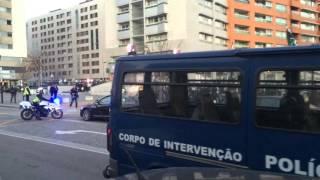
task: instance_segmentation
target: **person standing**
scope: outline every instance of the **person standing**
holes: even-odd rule
[[[53,95],[54,97],[52,98],[56,99],[57,97],[58,91],[58,87],[55,83],[53,90]]]
[[[22,91],[23,97],[23,98],[25,101],[29,101],[30,94],[31,94],[29,86],[26,84],[25,85]]]
[[[75,103],[75,104],[76,109],[78,105],[78,100],[77,100],[79,96],[78,93],[76,86],[75,86],[70,90],[71,100],[70,106],[71,108],[74,101]]]
[[[13,86],[11,86],[10,90],[11,98],[10,103],[14,102],[15,104],[16,102],[17,88]]]
[[[53,83],[50,87],[49,92],[50,90],[50,97],[53,98],[54,98],[54,93],[55,89],[54,91],[54,86]]]

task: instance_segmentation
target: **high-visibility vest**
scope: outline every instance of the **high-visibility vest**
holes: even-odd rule
[[[26,96],[26,95],[30,95],[29,91],[30,93],[30,91],[29,87],[25,87],[23,91],[23,95]]]
[[[40,98],[37,97],[37,96],[31,101],[34,103],[40,103]]]

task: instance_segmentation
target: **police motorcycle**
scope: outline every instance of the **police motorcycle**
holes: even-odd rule
[[[39,106],[42,107],[38,109],[40,109],[40,117],[48,117],[51,113],[51,117],[54,119],[61,119],[63,116],[63,111],[60,106],[60,100],[58,99],[54,99],[53,102],[51,100],[50,102],[46,101],[40,101]],[[37,107],[33,105],[28,101],[22,101],[20,104],[21,111],[20,113],[20,117],[24,120],[30,120],[34,117],[36,117],[37,109]]]

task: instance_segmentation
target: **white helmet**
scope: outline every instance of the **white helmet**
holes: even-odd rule
[[[43,94],[43,88],[41,87],[39,87],[36,91],[37,96],[39,94]]]

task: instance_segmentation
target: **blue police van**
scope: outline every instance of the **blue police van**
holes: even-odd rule
[[[114,176],[123,175],[131,172],[170,167],[204,167],[237,168],[261,171],[285,173],[320,178],[320,46],[315,46],[257,49],[244,49],[162,55],[130,56],[119,58],[116,63],[112,92],[111,118],[107,128],[107,146],[110,153],[110,161],[105,171],[106,176]]]

